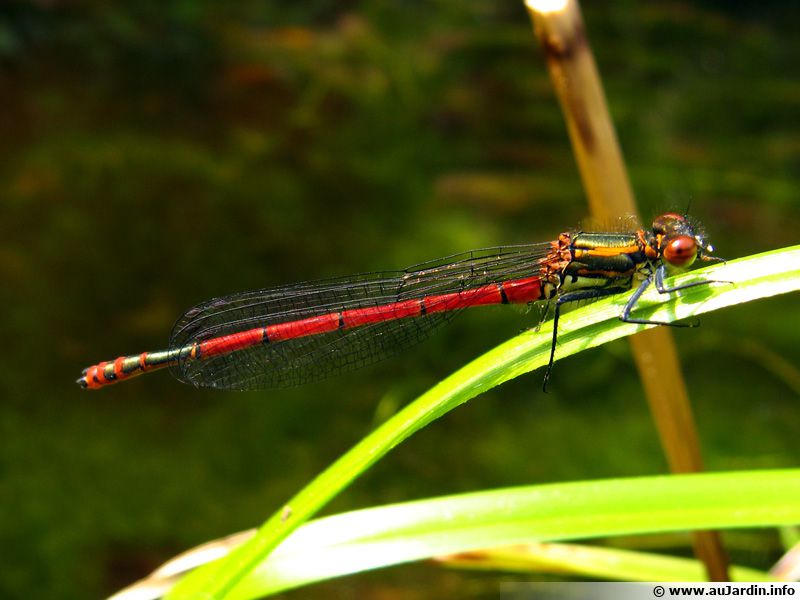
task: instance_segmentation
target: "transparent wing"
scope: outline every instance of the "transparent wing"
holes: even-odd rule
[[[468,252],[421,264],[402,271],[371,273],[271,288],[213,299],[190,309],[175,324],[169,346],[174,349],[237,332],[349,310],[389,305],[406,300],[426,298],[455,293],[460,294],[488,284],[535,276],[539,274],[539,264],[551,247],[550,243],[492,248]],[[170,368],[178,379],[199,387],[246,390],[290,386],[324,378],[377,362],[424,340],[434,329],[450,320],[462,307],[455,306],[452,310],[444,310],[416,316],[383,321],[351,328],[266,343],[200,360],[185,358]]]

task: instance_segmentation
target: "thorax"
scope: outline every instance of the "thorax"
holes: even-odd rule
[[[551,298],[555,293],[579,289],[618,287],[622,289],[630,288],[636,276],[649,273],[655,256],[643,231],[633,233],[592,233],[580,232],[572,234],[566,233],[561,235],[543,264],[542,274],[548,288],[546,296]]]

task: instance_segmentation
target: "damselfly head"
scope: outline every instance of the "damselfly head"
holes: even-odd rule
[[[666,213],[654,219],[652,231],[657,241],[658,251],[667,265],[676,269],[685,269],[692,265],[698,257],[702,261],[719,260],[710,255],[714,248],[707,241],[706,235],[701,225],[685,215],[677,213]]]

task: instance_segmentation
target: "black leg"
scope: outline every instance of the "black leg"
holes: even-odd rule
[[[554,312],[552,341],[549,362],[545,372],[542,389],[544,393],[547,393],[547,387],[551,374],[554,362],[554,355],[556,347],[560,314],[562,305],[571,302],[583,300],[596,299],[626,291],[622,288],[601,288],[599,289],[589,289],[570,292],[561,296],[556,300]]]
[[[714,280],[704,280],[692,282],[670,288],[666,288],[664,285],[664,279],[666,268],[663,264],[656,267],[655,278],[656,289],[659,293],[664,294],[699,286],[708,285],[717,282]]]
[[[698,327],[700,322],[682,323],[668,322],[633,318],[630,316],[640,298],[651,282],[654,277],[648,276],[639,286],[626,304],[619,318],[625,323],[644,324],[661,325],[677,327]],[[710,280],[703,280],[669,288],[664,287],[664,277],[665,269],[664,265],[660,265],[656,268],[655,275],[655,283],[657,291],[662,294],[666,294],[681,290],[708,284],[715,282]]]
[[[648,276],[639,286],[626,304],[619,318],[626,323],[661,325],[677,327],[698,327],[700,322],[680,323],[631,318],[631,315],[642,295],[654,280],[657,291],[662,294],[666,294],[694,287],[721,282],[714,280],[703,280],[669,288],[665,287],[664,280],[666,269],[663,264],[656,268],[655,275]],[[543,392],[547,393],[547,387],[551,374],[554,362],[554,356],[556,345],[559,319],[562,305],[573,301],[596,299],[626,291],[620,288],[603,288],[582,290],[567,293],[558,298],[555,304],[552,339],[550,357],[543,381]]]

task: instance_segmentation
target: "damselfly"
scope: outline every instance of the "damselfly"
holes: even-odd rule
[[[84,388],[94,389],[168,366],[175,378],[198,387],[250,390],[301,384],[370,364],[416,344],[463,309],[473,306],[551,302],[555,305],[550,357],[544,380],[545,389],[553,366],[561,306],[575,301],[588,301],[637,288],[620,312],[620,320],[631,323],[690,326],[631,317],[641,295],[653,281],[658,291],[665,294],[711,282],[702,280],[667,289],[664,276],[690,267],[696,260],[717,261],[702,229],[682,214],[667,213],[656,218],[651,229],[622,233],[564,232],[553,242],[476,250],[417,265],[403,271],[381,272],[275,287],[213,299],[189,309],[175,324],[167,350],[125,356],[89,367],[76,382]]]

